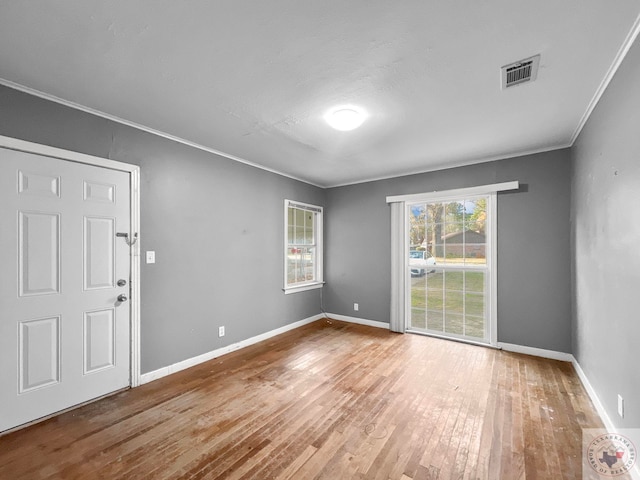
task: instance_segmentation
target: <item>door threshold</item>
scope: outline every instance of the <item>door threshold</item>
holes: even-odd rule
[[[492,344],[483,342],[454,337],[445,336],[419,330],[406,329],[406,333],[416,334],[426,336],[462,343],[468,344],[496,349],[501,350],[501,347],[493,345]]]
[[[132,388],[128,386],[95,398],[67,408],[59,411],[17,426],[4,431],[0,431],[0,437],[26,428],[45,421],[68,412],[72,411],[87,405],[112,396]]]

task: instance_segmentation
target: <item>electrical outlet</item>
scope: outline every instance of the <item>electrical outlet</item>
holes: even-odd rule
[[[624,400],[622,396],[618,394],[618,415],[622,418],[624,418]]]
[[[219,329],[219,337],[224,337],[225,335],[225,328],[224,326],[220,326]]]
[[[146,263],[149,264],[154,264],[155,262],[155,251],[146,251]]]
[[[354,307],[353,305],[354,311],[359,311],[359,305],[358,303],[354,303]]]

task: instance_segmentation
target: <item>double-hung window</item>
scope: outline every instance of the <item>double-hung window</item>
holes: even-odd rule
[[[323,283],[323,251],[322,247],[323,229],[323,207],[288,200],[284,201],[285,233],[284,258],[284,293],[292,293],[322,287]]]

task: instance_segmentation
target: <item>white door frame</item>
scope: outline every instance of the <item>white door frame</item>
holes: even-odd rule
[[[130,209],[130,231],[132,236],[138,233],[138,239],[131,249],[131,279],[130,286],[131,292],[129,305],[130,309],[130,387],[136,387],[140,385],[140,243],[139,235],[140,229],[140,167],[138,166],[57,148],[45,145],[34,143],[0,135],[0,147],[13,150],[45,156],[73,162],[96,166],[129,173],[130,179],[130,192],[131,196]]]

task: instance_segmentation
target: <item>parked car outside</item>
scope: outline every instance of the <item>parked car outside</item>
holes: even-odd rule
[[[412,277],[419,277],[423,276],[427,273],[432,273],[436,270],[428,267],[432,267],[436,265],[436,261],[429,251],[411,250],[409,253],[409,258],[410,272]]]

